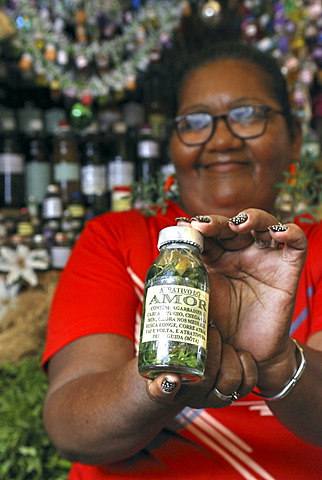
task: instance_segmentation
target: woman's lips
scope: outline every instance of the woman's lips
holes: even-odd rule
[[[244,168],[249,166],[249,164],[245,162],[230,161],[227,161],[223,162],[215,162],[210,164],[204,165],[200,165],[200,168],[204,169],[211,172],[220,173],[225,173],[230,172]]]

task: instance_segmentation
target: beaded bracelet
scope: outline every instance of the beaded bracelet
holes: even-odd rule
[[[295,344],[299,353],[300,351],[301,360],[297,370],[290,380],[282,390],[277,394],[273,396],[268,396],[258,393],[253,390],[252,393],[266,400],[273,401],[282,399],[286,397],[291,391],[295,386],[298,381],[301,377],[305,369],[307,363],[305,358],[303,349],[298,343],[295,339],[291,338],[291,339]]]

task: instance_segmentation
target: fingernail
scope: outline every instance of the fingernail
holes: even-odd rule
[[[194,220],[198,221],[202,223],[209,223],[211,222],[211,218],[207,216],[198,215],[191,218],[192,222]]]
[[[162,390],[167,393],[169,393],[173,391],[176,387],[177,384],[175,382],[171,382],[166,378],[162,381],[161,386]]]
[[[235,224],[233,225],[238,225],[244,223],[248,220],[248,215],[245,213],[239,213],[239,214],[233,217],[228,219],[228,222]]]
[[[181,221],[188,222],[186,223],[191,223],[191,219],[190,219],[186,217],[179,217],[175,218],[175,220],[176,222]]]
[[[269,226],[268,229],[274,232],[281,232],[286,231],[288,230],[288,226],[284,225],[280,223],[276,225]]]

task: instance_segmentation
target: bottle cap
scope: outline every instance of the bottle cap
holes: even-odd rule
[[[46,192],[49,194],[58,194],[59,196],[60,192],[60,189],[58,185],[54,184],[48,184],[46,188]]]
[[[201,252],[203,251],[204,239],[203,235],[195,229],[189,227],[179,226],[171,226],[165,228],[159,232],[158,249],[160,249],[163,245],[174,242],[190,244],[197,246]]]

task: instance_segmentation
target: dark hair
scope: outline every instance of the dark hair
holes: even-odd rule
[[[277,100],[283,110],[286,121],[291,137],[294,135],[294,130],[295,120],[292,113],[287,84],[280,67],[277,61],[269,54],[260,50],[256,47],[241,43],[221,42],[214,45],[208,46],[194,52],[181,67],[176,85],[176,98],[178,102],[183,84],[189,75],[199,68],[209,63],[221,60],[232,59],[240,60],[251,63],[259,68],[267,76],[267,86],[271,92],[273,97]]]

